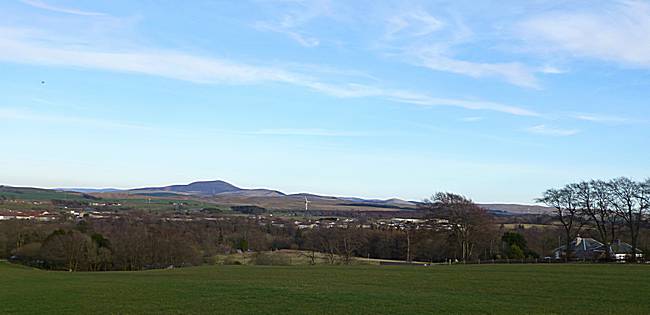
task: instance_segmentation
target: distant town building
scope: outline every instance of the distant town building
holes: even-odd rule
[[[50,213],[46,211],[13,211],[9,210],[7,211],[0,211],[0,220],[27,220],[46,221],[50,221],[56,219],[56,215]]]

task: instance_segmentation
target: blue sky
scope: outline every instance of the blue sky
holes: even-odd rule
[[[628,176],[639,180],[649,176],[650,86],[650,3],[639,1],[501,1],[498,6],[490,1],[320,1],[283,0],[235,1],[102,1],[19,0],[0,3],[0,130],[2,137],[0,180],[2,184],[47,187],[132,187],[221,179],[243,187],[267,187],[284,191],[381,198],[423,199],[440,190],[466,194],[477,201],[530,203],[546,189],[582,179]]]

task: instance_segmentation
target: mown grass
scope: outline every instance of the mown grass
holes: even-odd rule
[[[412,267],[352,266],[210,266],[182,269],[135,272],[77,273],[41,271],[0,262],[0,313],[49,314],[98,314],[187,313],[230,314],[246,313],[257,314],[399,314],[419,313],[548,314],[552,313],[581,314],[650,314],[650,266],[636,265],[487,265]]]

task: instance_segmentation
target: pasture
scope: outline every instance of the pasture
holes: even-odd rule
[[[393,267],[366,265],[346,266],[208,266],[180,269],[131,272],[77,273],[43,271],[0,262],[0,314],[136,314],[151,313],[180,314],[195,313],[216,314],[409,314],[413,313],[534,314],[562,313],[567,314],[650,314],[650,265],[440,265],[425,267]]]

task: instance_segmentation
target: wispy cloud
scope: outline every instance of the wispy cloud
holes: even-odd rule
[[[566,70],[554,66],[548,65],[542,66],[544,67],[539,68],[538,72],[540,72],[546,74],[563,74],[567,72]]]
[[[417,64],[432,70],[441,71],[464,75],[475,78],[494,77],[515,85],[528,88],[540,88],[539,82],[531,70],[523,64],[518,62],[496,63],[467,61],[449,57],[437,49],[432,49],[427,48],[423,49],[414,49],[407,54],[412,56]]]
[[[460,121],[465,122],[476,122],[484,120],[484,117],[474,116],[470,117],[464,117],[460,119]]]
[[[86,16],[103,16],[108,15],[100,12],[86,11],[74,8],[63,7],[59,6],[51,5],[43,1],[37,0],[19,0],[23,3],[30,6],[41,9],[55,12],[75,15]]]
[[[578,134],[580,131],[576,129],[565,129],[548,126],[543,124],[540,124],[526,129],[527,132],[540,135],[557,136],[570,136]]]
[[[641,120],[628,118],[619,116],[611,115],[591,114],[584,113],[580,114],[575,114],[571,116],[578,120],[593,122],[597,123],[614,124],[625,124],[638,123],[645,122]]]
[[[364,136],[368,134],[359,132],[343,131],[339,130],[335,130],[312,128],[303,129],[285,128],[281,128],[277,129],[263,129],[252,133],[254,134],[261,135],[269,135],[292,136],[305,136],[328,137],[355,137]]]
[[[465,128],[447,128],[439,125],[435,125],[416,123],[411,122],[410,124],[417,128],[445,135],[451,138],[461,136],[479,139],[513,145],[531,147],[540,147],[541,145],[535,142],[518,140],[517,138],[500,136],[489,132],[478,132]]]
[[[154,131],[159,132],[162,130],[137,122],[130,123],[119,121],[115,121],[90,117],[77,116],[68,114],[45,113],[22,109],[9,107],[0,107],[0,122],[20,121],[25,122],[67,125],[105,129],[118,130]],[[232,135],[279,136],[331,137],[361,137],[370,135],[368,133],[356,131],[338,130],[315,128],[272,128],[253,131],[230,130],[224,129],[208,129],[201,132],[217,135],[221,135],[225,134]],[[171,128],[165,128],[165,130],[178,134],[196,135],[196,134],[183,129]]]
[[[324,0],[302,2],[304,1],[289,2],[290,8],[279,14],[279,18],[268,20],[254,22],[253,27],[261,31],[268,31],[283,34],[305,47],[315,47],[320,45],[320,41],[317,37],[309,35],[302,28],[311,21],[329,12],[329,1]]]
[[[282,81],[289,82],[299,80],[295,75],[281,70],[268,67],[254,66],[232,62],[225,60],[191,55],[174,51],[158,50],[145,50],[113,52],[93,50],[66,43],[44,34],[22,30],[2,30],[7,36],[0,38],[0,60],[12,62],[58,66],[68,66],[146,74],[201,83],[244,83],[264,81]]]
[[[429,14],[428,12],[420,10],[412,10],[414,11],[405,12],[388,18],[385,35],[386,38],[391,40],[399,37],[401,38],[405,36],[410,37],[416,37],[428,35],[438,30],[443,27],[443,22]]]
[[[390,100],[395,102],[425,106],[435,106],[454,107],[472,110],[486,110],[499,112],[519,116],[541,116],[540,113],[522,107],[493,102],[477,100],[471,100],[444,98],[433,97],[424,93],[405,90],[393,89],[387,89],[371,86],[358,84],[333,85],[320,82],[302,82],[302,84],[318,91],[341,98],[378,97]]]
[[[267,22],[259,22],[254,25],[256,29],[261,30],[270,31],[287,35],[290,38],[297,42],[301,45],[305,47],[314,47],[319,46],[320,42],[317,38],[309,36],[285,26],[275,24]]]
[[[540,84],[534,74],[534,70],[519,62],[500,62],[478,61],[458,57],[456,53],[457,48],[472,41],[473,31],[458,17],[449,17],[449,24],[423,10],[419,9],[398,14],[388,18],[384,40],[389,49],[397,51],[396,55],[405,62],[432,70],[452,73],[477,78],[496,78],[518,86],[529,88],[539,88]]]
[[[467,100],[440,98],[432,97],[424,94],[402,91],[390,91],[385,95],[392,100],[407,103],[429,106],[449,106],[475,110],[487,110],[505,113],[518,116],[527,116],[536,117],[543,116],[539,113],[522,107],[487,101]]]
[[[142,50],[113,52],[89,49],[92,45],[79,46],[57,41],[56,37],[24,30],[5,30],[6,37],[0,38],[0,61],[57,66],[77,67],[151,75],[206,84],[257,84],[267,82],[278,82],[307,88],[325,94],[342,98],[376,97],[402,103],[424,106],[448,106],[474,110],[487,110],[522,116],[541,116],[536,112],[522,107],[486,101],[469,100],[433,97],[422,92],[385,88],[357,83],[329,83],[312,76],[271,66],[255,65],[217,58],[192,55],[183,52],[164,50]]]
[[[111,129],[133,129],[141,131],[151,129],[150,127],[143,125],[112,121],[108,120],[74,116],[68,114],[64,115],[43,113],[38,113],[26,110],[13,108],[0,108],[0,121],[27,121],[41,123],[49,123],[96,127]]]
[[[588,57],[646,68],[650,67],[650,11],[650,4],[642,1],[611,1],[606,9],[593,9],[587,8],[569,11],[565,10],[541,14],[527,19],[516,26],[516,32],[526,40],[526,45],[533,49],[545,52],[565,52],[570,57]]]

